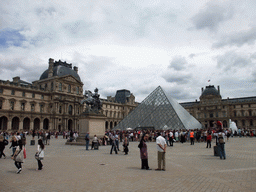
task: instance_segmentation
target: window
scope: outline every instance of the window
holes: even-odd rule
[[[204,117],[207,118],[207,114],[205,113],[204,112]]]
[[[77,114],[81,113],[80,112],[79,107],[77,110]]]
[[[35,111],[35,105],[33,104],[31,104],[31,111]]]
[[[79,87],[77,85],[76,90],[77,94],[79,94]]]
[[[253,126],[253,120],[250,120],[250,126]]]
[[[235,104],[234,107],[235,108],[236,108]]]
[[[198,114],[198,118],[202,118],[199,116],[201,116],[199,112]]]
[[[68,85],[68,93],[72,92],[71,91],[71,85]]]
[[[210,113],[210,118],[214,117],[213,116],[213,113]]]
[[[61,115],[62,111],[62,106],[59,106],[59,112]]]
[[[13,110],[14,110],[14,101],[11,101],[10,104],[10,109]]]
[[[0,89],[0,94],[4,93],[3,92],[3,89],[1,87]]]
[[[249,116],[252,116],[252,112],[253,111],[249,110]]]
[[[218,112],[216,112],[216,117],[218,117]]]
[[[13,89],[11,92],[11,95],[15,95],[15,91]]]
[[[53,81],[51,84],[51,91],[53,91]]]
[[[72,115],[72,111],[73,109],[72,105],[69,105],[69,110],[68,111],[69,115]]]
[[[23,90],[22,95],[24,98],[25,96],[25,92]]]
[[[241,105],[241,108],[243,108],[243,105]]]
[[[222,113],[223,117],[226,117],[226,111],[223,111]]]
[[[21,103],[21,111],[24,111],[25,109],[25,103]]]
[[[2,106],[3,102],[4,101],[0,100],[0,109],[2,109]]]
[[[45,91],[47,88],[47,84],[45,84]]]
[[[42,103],[40,106],[40,111],[41,113],[44,112],[44,105]]]
[[[59,83],[59,91],[62,91],[62,83]]]
[[[242,126],[245,126],[245,120],[242,120]]]
[[[234,117],[238,116],[237,115],[235,110],[234,113]]]
[[[44,99],[44,95],[41,95],[41,99]]]
[[[32,98],[35,98],[35,93],[32,93]]]
[[[244,116],[244,111],[241,111],[242,116]]]

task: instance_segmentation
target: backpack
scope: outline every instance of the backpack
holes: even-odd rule
[[[218,139],[220,144],[225,144],[224,139],[223,137],[219,137]]]

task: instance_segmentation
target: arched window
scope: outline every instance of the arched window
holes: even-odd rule
[[[59,106],[59,112],[61,115],[62,111],[62,106]]]
[[[69,105],[69,107],[68,111],[69,115],[72,115],[73,111],[73,109],[72,105]]]
[[[68,91],[70,94],[71,90],[71,85],[68,85]]]

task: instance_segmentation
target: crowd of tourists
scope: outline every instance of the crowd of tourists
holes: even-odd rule
[[[229,140],[230,137],[256,137],[256,130],[248,129],[244,128],[233,131],[230,129],[223,129],[221,122],[217,121],[216,128],[188,130],[148,130],[106,131],[104,137],[99,138],[95,135],[91,138],[88,132],[84,138],[86,141],[86,150],[89,150],[89,145],[91,145],[91,149],[98,149],[98,145],[111,145],[110,154],[114,151],[117,155],[120,151],[124,152],[124,155],[128,155],[130,142],[139,142],[138,148],[140,149],[141,165],[142,169],[150,170],[148,163],[147,142],[156,142],[158,154],[158,168],[155,170],[165,170],[165,154],[167,146],[173,147],[175,143],[180,143],[182,144],[187,142],[191,145],[202,142],[206,142],[206,148],[211,148],[213,140],[218,148],[220,159],[226,159],[225,146],[225,142]],[[52,138],[58,139],[59,135],[62,135],[63,139],[66,139],[70,142],[75,142],[80,133],[71,131],[61,132],[40,131],[22,132],[16,132],[10,133],[4,132],[0,133],[0,158],[6,158],[4,151],[7,146],[12,150],[12,158],[18,170],[17,173],[22,172],[22,164],[26,158],[26,136],[31,135],[33,141],[36,137],[38,140],[35,157],[38,163],[38,170],[42,170],[43,166],[42,161],[44,157],[44,153],[45,145],[49,145]]]
[[[26,136],[29,132],[16,132],[10,133],[2,132],[0,135],[0,158],[4,157],[5,160],[6,156],[4,152],[5,148],[6,147],[10,147],[8,148],[12,149],[12,153],[11,157],[14,161],[14,163],[18,170],[17,169],[17,174],[21,173],[22,169],[22,163],[24,163],[26,158],[26,146],[27,142],[26,140]],[[35,159],[36,159],[38,163],[38,168],[35,170],[42,170],[43,166],[42,161],[44,157],[44,152],[45,144],[44,144],[42,139],[45,135],[45,141],[47,145],[47,134],[42,134],[38,137],[38,144],[36,149],[35,150],[36,154],[35,155]],[[35,135],[33,132],[32,136],[34,140]]]

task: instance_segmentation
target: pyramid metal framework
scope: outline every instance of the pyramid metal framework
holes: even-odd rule
[[[171,97],[166,95],[162,88],[159,86],[151,93],[126,117],[116,126],[115,125],[114,130],[125,130],[128,128],[136,129],[134,128],[153,128],[156,130],[166,130],[173,129],[171,130],[190,129],[201,129],[202,125],[191,115],[176,101]]]

